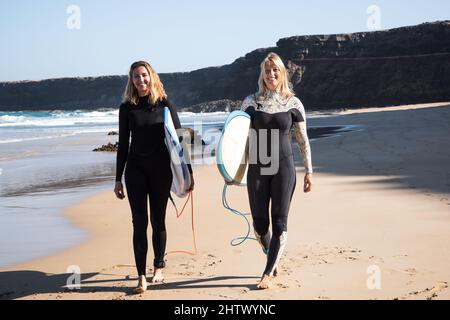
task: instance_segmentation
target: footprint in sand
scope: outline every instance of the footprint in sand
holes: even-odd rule
[[[406,269],[403,271],[407,273],[411,276],[413,276],[417,274],[418,273],[416,269],[414,268],[409,268],[407,269]]]
[[[219,260],[208,262],[207,262],[205,266],[211,267],[219,264],[223,261],[219,259]]]
[[[374,256],[370,256],[369,259],[369,260],[373,260],[375,262],[380,263],[384,263],[384,262],[383,258]]]
[[[431,287],[430,294],[431,294],[428,298],[427,296],[427,300],[430,300],[436,297],[438,297],[438,293],[439,293],[444,290],[448,288],[448,282],[444,281],[442,282],[438,282],[432,289]]]
[[[408,257],[408,254],[398,254],[393,256],[394,258],[403,257]]]
[[[309,259],[309,263],[313,265],[320,264],[331,264],[336,262],[336,257],[339,261],[341,259],[353,261],[357,260],[361,257],[362,250],[356,248],[348,247],[334,247],[322,247],[318,249],[311,250],[308,255],[304,255],[304,249],[302,253],[303,254],[302,259]]]
[[[192,269],[193,267],[193,266],[189,264],[183,264],[185,263],[179,265],[185,268],[183,269]]]
[[[430,288],[426,288],[422,290],[417,291],[417,290],[410,292],[403,297],[401,298],[403,299],[407,299],[408,297],[415,296],[426,295],[426,300],[431,300],[437,297],[440,292],[448,288],[448,282],[444,281],[440,282],[437,283],[437,284]]]
[[[278,275],[284,274],[287,275],[291,275],[291,269],[287,267],[282,266],[281,269],[281,274],[279,271]]]

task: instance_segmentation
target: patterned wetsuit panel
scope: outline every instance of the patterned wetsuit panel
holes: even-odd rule
[[[280,160],[289,155],[292,155],[291,145],[286,130],[293,128],[295,137],[300,150],[306,171],[313,173],[310,146],[306,128],[306,119],[304,106],[297,97],[282,98],[278,93],[270,92],[263,96],[259,96],[255,94],[246,97],[242,103],[241,110],[245,111],[252,117],[252,123],[256,130],[263,128],[265,124],[269,125],[268,129],[280,129],[279,134]],[[273,149],[273,142],[267,140],[268,150]],[[266,114],[261,116],[259,113]]]

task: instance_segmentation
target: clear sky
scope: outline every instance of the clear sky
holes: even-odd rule
[[[16,0],[12,1],[0,0],[0,81],[35,80],[63,77],[114,75],[124,75],[133,61],[143,59],[149,61],[158,73],[189,71],[205,67],[228,64],[249,52],[258,48],[275,46],[277,40],[284,37],[299,35],[343,33],[369,31],[369,26],[384,29],[450,19],[450,0],[344,0],[340,1],[324,0],[226,0],[222,1],[206,0],[69,0]],[[379,7],[379,15],[367,10],[372,5]],[[71,5],[77,6],[72,11]]]

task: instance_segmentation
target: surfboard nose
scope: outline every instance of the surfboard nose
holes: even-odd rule
[[[232,111],[226,120],[222,134],[220,138],[216,154],[216,158],[218,169],[223,178],[228,182],[237,185],[245,185],[248,165],[247,161],[248,157],[248,136],[250,128],[251,120],[249,115],[242,111]]]

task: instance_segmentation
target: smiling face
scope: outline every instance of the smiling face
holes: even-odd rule
[[[281,71],[278,67],[273,61],[270,60],[265,63],[264,68],[264,74],[263,79],[265,84],[269,90],[274,91],[277,89],[281,79]]]
[[[143,66],[139,66],[133,70],[132,76],[132,80],[134,85],[138,92],[138,95],[141,97],[148,95],[150,92],[150,76],[148,70]]]
[[[289,75],[283,62],[281,58],[275,52],[270,52],[260,64],[260,71],[258,81],[258,95],[264,95],[269,92],[275,92],[279,94],[284,98],[288,98],[296,94],[291,88],[291,85],[289,81]]]

